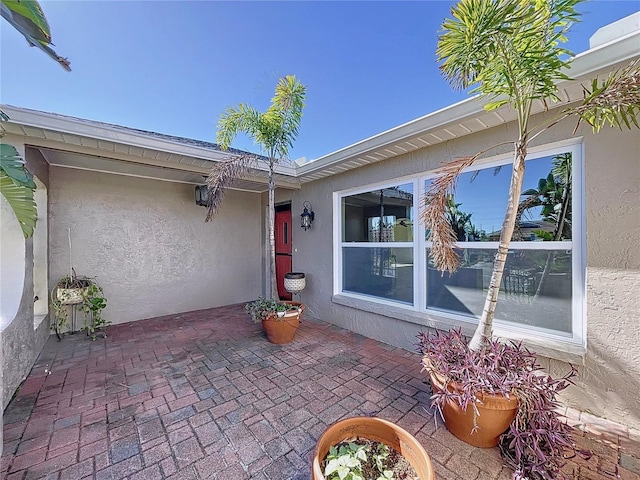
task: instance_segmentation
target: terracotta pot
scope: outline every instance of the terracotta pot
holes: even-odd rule
[[[305,305],[299,302],[287,301],[283,301],[282,303],[297,306],[299,307],[297,311],[286,312],[284,317],[280,318],[275,314],[268,317],[262,320],[262,326],[269,342],[276,344],[286,344],[291,342],[294,338],[300,323],[300,318],[305,309]]]
[[[513,396],[507,398],[500,394],[484,394],[479,396],[480,401],[476,405],[479,413],[475,419],[475,423],[478,427],[474,432],[474,409],[469,406],[465,412],[456,401],[447,401],[442,410],[446,427],[454,436],[471,445],[482,448],[489,448],[497,446],[501,435],[505,432],[517,414],[518,408],[518,400]],[[442,391],[445,383],[445,378],[430,369],[429,374],[434,391]],[[461,391],[461,385],[455,382],[448,382],[449,391]]]
[[[312,480],[324,480],[321,465],[329,451],[330,447],[346,440],[351,440],[357,437],[383,443],[399,452],[413,467],[421,480],[435,480],[435,473],[429,456],[419,442],[410,434],[400,427],[388,421],[379,418],[369,417],[352,417],[340,421],[329,426],[317,442],[312,463]]]

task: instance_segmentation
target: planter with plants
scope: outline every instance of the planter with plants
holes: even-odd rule
[[[564,454],[574,448],[570,428],[557,411],[559,405],[557,394],[568,386],[576,373],[573,368],[563,377],[555,379],[544,372],[536,362],[536,356],[520,344],[503,343],[491,338],[479,351],[468,349],[468,341],[458,328],[446,332],[424,333],[419,334],[418,348],[423,357],[423,366],[430,376],[433,388],[432,405],[443,419],[448,430],[463,441],[479,447],[492,447],[499,445],[504,458],[521,475],[539,474],[539,478],[555,478],[563,464]]]
[[[391,422],[376,417],[352,417],[337,422],[329,426],[317,442],[312,461],[312,480],[336,480],[372,478],[379,479],[406,478],[410,479],[431,480],[435,479],[435,473],[429,456],[419,442],[408,432]]]
[[[303,303],[292,301],[284,301],[269,299],[260,296],[258,299],[245,305],[245,309],[251,316],[254,322],[261,322],[264,331],[268,339],[271,343],[280,344],[290,343],[294,338],[300,323],[300,318],[305,308]]]
[[[111,323],[102,317],[102,311],[106,306],[107,301],[104,297],[102,288],[94,278],[78,277],[72,269],[72,274],[59,280],[52,290],[51,297],[51,303],[54,313],[54,319],[51,325],[59,340],[61,331],[71,327],[72,333],[75,329],[76,325],[69,325],[69,314],[74,315],[73,309],[77,307],[84,313],[84,328],[94,341],[98,330],[106,337],[105,327]]]

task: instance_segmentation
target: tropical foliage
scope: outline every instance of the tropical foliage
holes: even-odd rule
[[[481,319],[469,348],[477,350],[491,337],[493,320],[510,242],[515,228],[528,148],[531,141],[563,119],[573,116],[590,124],[596,132],[606,125],[631,128],[638,125],[637,116],[640,109],[640,65],[636,62],[621,70],[614,72],[604,81],[593,80],[590,88],[584,86],[585,100],[578,106],[565,109],[554,119],[543,125],[530,126],[533,102],[540,101],[547,105],[559,99],[556,82],[566,79],[572,59],[570,52],[560,46],[566,39],[566,34],[571,24],[580,18],[575,6],[582,0],[461,0],[452,9],[452,18],[445,20],[437,49],[443,75],[455,87],[464,88],[487,98],[486,110],[492,110],[509,104],[517,114],[518,135],[514,142],[513,168],[508,200],[493,270]],[[429,230],[434,263],[442,271],[455,271],[461,262],[454,249],[456,238],[447,214],[447,201],[454,194],[456,181],[461,172],[488,150],[484,150],[472,156],[458,159],[444,165],[425,196],[422,218]]]
[[[26,168],[24,160],[20,158],[16,148],[10,145],[0,144],[0,192],[5,198],[13,210],[19,222],[25,238],[32,237],[37,218],[37,209],[33,194],[36,187],[32,176]],[[49,26],[41,7],[36,0],[2,0],[0,4],[0,12],[3,17],[26,38],[28,43],[41,49],[59,63],[65,70],[70,71],[68,59],[59,56],[50,48],[51,42],[51,35]],[[10,120],[7,115],[0,111],[0,121]]]
[[[52,58],[66,70],[71,71],[69,60],[60,56],[51,48],[51,34],[49,25],[40,5],[37,0],[2,0],[0,6],[2,17],[25,37],[30,46],[34,46],[39,48]]]
[[[267,158],[251,154],[233,154],[225,161],[217,163],[212,169],[207,180],[208,190],[208,209],[206,221],[210,221],[219,209],[226,189],[237,179],[244,177],[264,163],[268,169],[270,258],[271,280],[271,295],[274,300],[278,298],[276,279],[275,254],[275,237],[274,233],[275,215],[274,201],[275,183],[274,175],[276,166],[288,157],[289,150],[298,134],[306,95],[306,87],[299,82],[294,75],[290,75],[279,79],[270,107],[263,113],[249,105],[240,103],[237,107],[227,109],[220,117],[218,124],[217,141],[223,150],[227,150],[238,134],[243,133],[252,138]]]
[[[37,214],[37,209],[34,197],[34,191],[36,187],[33,177],[25,167],[25,162],[20,157],[15,147],[5,144],[0,144],[0,192],[5,198],[13,210],[20,225],[25,238],[32,236],[36,224]]]
[[[418,334],[418,350],[423,356],[423,366],[425,370],[444,376],[448,384],[456,383],[461,388],[443,388],[434,392],[431,404],[442,414],[442,410],[448,402],[455,402],[464,409],[473,408],[475,423],[481,396],[487,392],[507,397],[514,396],[518,399],[518,413],[506,432],[501,436],[499,445],[502,455],[515,470],[514,479],[554,479],[559,477],[564,461],[564,454],[575,448],[571,436],[571,427],[563,420],[558,412],[558,394],[571,384],[576,372],[573,367],[561,378],[555,379],[545,373],[537,362],[535,354],[529,351],[520,343],[504,343],[490,338],[479,351],[468,349],[468,341],[459,328],[446,332],[436,331],[430,334]]]

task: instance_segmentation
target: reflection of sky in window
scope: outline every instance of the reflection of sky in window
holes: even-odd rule
[[[492,167],[480,170],[474,179],[474,172],[463,173],[458,180],[455,196],[455,203],[460,205],[459,210],[466,213],[472,213],[471,222],[479,230],[484,230],[488,233],[499,230],[502,225],[505,214],[512,168],[512,164],[507,164],[498,169]],[[552,167],[552,157],[544,157],[526,162],[524,182],[522,191],[532,188],[537,189],[539,178],[546,178]],[[541,207],[528,210],[523,219],[532,220],[540,220]]]

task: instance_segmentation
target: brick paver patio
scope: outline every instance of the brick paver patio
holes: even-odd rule
[[[92,342],[82,334],[67,336],[60,342],[50,337],[34,368],[4,413],[4,450],[0,475],[9,480],[24,479],[153,479],[310,479],[310,458],[317,439],[330,423],[351,415],[374,415],[396,422],[417,437],[432,458],[438,479],[511,479],[511,471],[503,466],[497,449],[476,449],[461,442],[436,423],[428,409],[430,390],[416,354],[395,348],[319,321],[304,320],[292,345],[276,346],[267,342],[259,325],[254,325],[239,305],[146,320],[109,327],[109,337]],[[571,478],[591,479],[608,478],[638,479],[640,449],[627,429],[608,428],[606,424],[575,433],[579,444],[593,452],[591,459],[572,458],[565,469]]]

